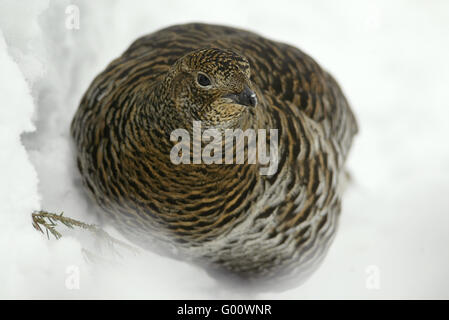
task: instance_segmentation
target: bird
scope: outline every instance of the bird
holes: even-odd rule
[[[189,23],[170,26],[138,38],[94,79],[83,96],[71,124],[77,164],[85,190],[105,220],[113,225],[130,241],[144,248],[198,264],[214,273],[229,275],[245,283],[277,283],[278,279],[307,279],[321,264],[335,236],[341,210],[342,189],[347,171],[345,161],[359,127],[354,114],[337,81],[311,57],[294,46],[268,39],[254,32],[228,26],[200,23]],[[277,159],[277,171],[262,175],[260,163],[172,163],[170,156],[174,143],[169,136],[180,127],[192,134],[196,120],[203,131],[214,127],[220,133],[235,129],[278,130]]]

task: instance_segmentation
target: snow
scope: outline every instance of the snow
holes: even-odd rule
[[[223,298],[264,298],[268,299],[349,298],[375,299],[384,298],[449,298],[449,202],[447,195],[449,188],[449,107],[449,63],[449,3],[442,1],[425,2],[385,1],[294,2],[280,1],[226,1],[214,3],[213,8],[201,1],[114,1],[27,1],[2,0],[0,4],[0,182],[0,298],[162,298]],[[82,236],[71,233],[59,240],[48,240],[32,228],[30,213],[41,208],[92,223],[97,222],[81,190],[70,147],[69,124],[81,97],[92,79],[114,58],[121,54],[136,37],[169,25],[192,21],[213,22],[250,29],[268,37],[296,45],[314,57],[338,79],[353,107],[360,125],[360,132],[355,141],[348,163],[353,180],[344,198],[339,232],[321,268],[302,286],[283,292],[242,293],[222,286],[198,267],[149,252],[119,260],[115,267],[86,263],[81,250],[86,245]],[[79,29],[68,29],[66,7],[73,4],[80,10]]]

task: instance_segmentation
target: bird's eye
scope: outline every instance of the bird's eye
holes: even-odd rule
[[[199,85],[205,87],[210,85],[211,83],[210,79],[204,74],[200,73],[199,73],[197,77],[197,81]]]

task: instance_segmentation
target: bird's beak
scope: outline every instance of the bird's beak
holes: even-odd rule
[[[249,88],[249,87],[245,85],[244,90],[238,94],[229,94],[224,97],[230,99],[237,104],[243,105],[249,107],[255,107],[257,104],[257,97],[254,91]]]

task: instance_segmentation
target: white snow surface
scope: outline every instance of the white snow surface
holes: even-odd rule
[[[0,0],[0,299],[62,298],[213,299],[245,298],[280,299],[354,298],[373,299],[449,298],[449,107],[449,2],[445,1],[257,1],[116,1],[31,1]],[[353,179],[345,195],[338,234],[321,267],[305,284],[282,292],[240,292],[223,286],[198,267],[148,252],[118,260],[118,267],[87,263],[81,251],[85,244],[78,234],[71,233],[59,240],[49,240],[32,228],[30,215],[33,210],[45,209],[93,223],[97,222],[80,187],[70,146],[69,125],[82,95],[94,77],[114,58],[120,55],[137,37],[170,25],[195,21],[231,25],[252,30],[270,38],[293,44],[308,53],[337,78],[352,105],[361,127],[347,163]],[[69,4],[79,7],[79,29],[68,29],[66,23],[71,11],[65,12]],[[71,285],[74,268],[79,271],[79,287]]]

